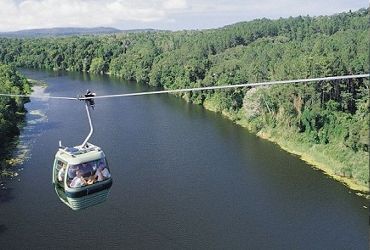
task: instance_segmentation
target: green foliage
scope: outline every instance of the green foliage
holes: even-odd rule
[[[368,9],[362,9],[355,12],[342,13],[330,16],[311,17],[307,16],[274,20],[262,19],[234,24],[223,28],[198,31],[132,33],[114,35],[32,39],[0,39],[0,62],[11,63],[17,66],[49,69],[82,71],[100,74],[108,73],[124,78],[167,89],[233,84],[273,80],[305,78],[364,73],[369,71]],[[361,79],[291,85],[284,85],[265,88],[193,93],[182,94],[182,97],[191,102],[204,105],[213,110],[227,114],[239,114],[235,118],[256,132],[273,131],[277,133],[288,131],[287,136],[301,143],[317,147],[324,146],[328,149],[325,157],[339,161],[344,167],[338,168],[338,173],[349,175],[364,184],[368,183],[368,171],[363,171],[368,167],[369,99],[369,81]],[[361,156],[359,160],[353,161],[354,155]],[[355,162],[355,166],[346,162]]]
[[[95,74],[102,74],[106,72],[107,72],[107,64],[104,62],[103,58],[93,58],[91,62],[90,68],[89,72]]]
[[[9,152],[9,146],[14,138],[15,136],[19,135],[19,131],[18,126],[19,122],[23,119],[25,111],[24,106],[25,99],[21,98],[5,97],[1,97],[0,100],[0,156],[0,166],[2,161],[6,157]],[[25,94],[30,93],[30,87],[26,79],[18,73],[16,71],[14,67],[2,64],[0,64],[0,87],[1,93],[21,94]]]

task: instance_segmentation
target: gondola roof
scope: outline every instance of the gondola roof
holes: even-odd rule
[[[105,156],[101,148],[92,144],[88,143],[87,147],[82,147],[78,146],[72,147],[59,148],[58,152],[56,154],[56,158],[59,159],[66,161],[67,163],[71,165],[75,165],[100,159],[105,158]]]

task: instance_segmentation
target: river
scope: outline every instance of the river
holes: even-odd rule
[[[105,203],[80,211],[73,211],[60,202],[51,183],[53,159],[61,139],[64,146],[81,144],[89,130],[83,103],[78,101],[32,99],[28,105],[27,124],[21,135],[22,141],[29,149],[28,158],[18,170],[20,175],[12,179],[5,180],[0,191],[0,245],[6,249],[63,249],[67,248],[136,249],[368,249],[368,202],[321,172],[314,169],[294,155],[285,152],[275,144],[259,138],[217,114],[207,111],[200,106],[189,104],[177,97],[168,95],[159,95],[98,100],[92,114],[95,130],[91,142],[101,146],[108,158],[113,178],[113,185],[108,199]],[[56,96],[76,96],[90,89],[101,95],[134,92],[148,90],[145,86],[104,76],[93,76],[77,73],[57,73],[42,71],[22,70],[27,77],[47,82],[48,86],[44,93]]]

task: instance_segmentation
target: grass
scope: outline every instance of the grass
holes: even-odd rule
[[[289,131],[285,128],[265,128],[258,130],[239,113],[235,112],[224,111],[220,112],[217,102],[212,100],[204,101],[204,107],[208,110],[219,113],[241,126],[246,128],[252,132],[254,132],[260,137],[276,143],[283,149],[288,152],[300,156],[300,158],[311,165],[315,168],[321,170],[326,174],[345,185],[351,189],[357,191],[357,194],[370,198],[369,191],[369,153],[365,152],[355,152],[343,145],[335,143],[323,145],[324,144],[315,144],[309,143],[305,140],[304,136],[295,132]]]
[[[369,177],[368,154],[364,152],[354,152],[340,145],[329,144],[325,145],[319,144],[312,144],[304,142],[303,141],[300,135],[290,133],[290,134],[285,131],[279,129],[272,131],[266,131],[257,135],[276,143],[286,151],[300,156],[302,160],[303,160],[310,164],[315,168],[322,170],[326,174],[346,185],[351,189],[363,194],[368,195],[369,191],[368,181]]]

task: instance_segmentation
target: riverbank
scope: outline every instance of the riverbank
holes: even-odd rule
[[[35,87],[36,86],[45,88],[47,87],[47,83],[43,81],[39,80],[38,80],[27,78],[27,81],[30,83],[31,87]],[[33,88],[33,92],[35,91]]]
[[[0,159],[0,176],[5,177],[15,177],[19,174],[16,171],[15,167],[22,165],[29,157],[30,149],[29,145],[26,143],[22,137],[22,133],[18,134],[20,135],[15,135],[9,143],[2,149],[5,153],[2,159]],[[35,80],[31,79],[26,79],[31,86],[31,90],[33,94],[39,95],[43,95],[47,85],[45,82]],[[27,126],[27,122],[25,118],[27,111],[20,113],[17,114],[23,118],[18,121],[17,126],[19,131],[22,131]],[[29,115],[38,116],[37,111],[31,111]],[[28,122],[29,124],[35,123],[34,119]]]
[[[13,156],[18,144],[21,129],[25,126],[25,120],[26,110],[24,105],[29,101],[25,98],[14,98],[4,97],[0,99],[0,142],[0,176],[14,176],[16,173],[10,169],[19,162],[17,158]],[[14,67],[0,63],[0,88],[2,93],[9,94],[26,94],[31,93],[30,84]]]
[[[259,137],[268,140],[279,145],[284,150],[290,153],[298,156],[304,161],[311,165],[315,169],[322,171],[323,173],[340,182],[352,190],[358,195],[370,199],[369,187],[358,183],[352,178],[342,175],[338,175],[335,169],[338,169],[338,166],[343,166],[345,164],[327,156],[325,150],[326,145],[311,145],[300,143],[289,138],[289,135],[284,135],[284,133],[278,133],[271,131],[265,131],[267,130],[254,133]],[[220,112],[212,102],[205,101],[202,106],[209,111],[220,113],[226,118],[247,129],[253,133],[253,129],[251,129],[250,125],[246,120],[232,113],[226,112]]]
[[[284,150],[290,153],[297,155],[304,161],[311,165],[312,167],[321,171],[325,174],[347,186],[350,189],[356,192],[357,195],[364,196],[370,199],[369,192],[369,188],[356,182],[354,179],[339,175],[335,171],[333,165],[342,164],[334,159],[326,158],[322,150],[323,145],[319,145],[322,147],[310,147],[307,145],[301,145],[291,140],[285,140],[281,137],[273,136],[271,133],[261,132],[256,135],[268,140],[277,144]]]
[[[18,176],[18,174],[15,168],[16,167],[22,165],[28,157],[29,155],[30,150],[28,146],[21,143],[21,141],[17,137],[13,143],[13,146],[8,148],[7,150],[13,151],[12,155],[2,160],[1,164],[2,168],[0,174],[1,177],[14,177]]]
[[[18,175],[14,169],[14,167],[18,166],[22,164],[26,158],[27,150],[20,144],[20,140],[19,135],[15,135],[12,139],[5,147],[6,148],[2,148],[3,152],[6,152],[0,160],[0,177],[14,177]],[[25,124],[24,120],[17,125],[19,130],[21,131],[25,125]]]

